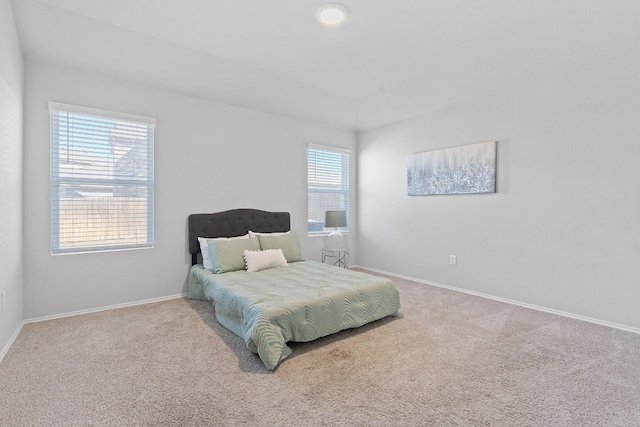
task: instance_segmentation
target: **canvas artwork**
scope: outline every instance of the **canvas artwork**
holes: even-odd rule
[[[424,152],[409,155],[407,165],[407,187],[408,195],[468,194],[473,193],[494,193],[496,189],[496,141],[485,142]]]

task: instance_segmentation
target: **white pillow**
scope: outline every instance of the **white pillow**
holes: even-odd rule
[[[203,263],[205,269],[212,270],[214,267],[213,262],[209,248],[208,244],[208,240],[225,240],[246,239],[250,238],[248,232],[246,235],[234,237],[226,238],[210,238],[198,237],[199,242],[201,250]]]
[[[283,251],[280,249],[269,249],[260,251],[244,250],[244,256],[248,272],[256,272],[261,270],[279,267],[288,267]]]
[[[248,232],[250,238],[254,238],[260,235],[265,236],[278,236],[288,234],[292,231],[282,232],[265,233],[259,232],[254,232],[250,230]]]

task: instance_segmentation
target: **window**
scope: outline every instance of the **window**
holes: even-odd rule
[[[343,210],[347,212],[347,226],[342,228],[341,231],[349,231],[349,164],[350,150],[310,144],[308,148],[308,235],[319,234],[330,231],[324,228],[325,214],[326,210]]]
[[[153,155],[155,119],[50,102],[49,104],[51,123],[51,249],[53,254],[108,250],[153,247]]]

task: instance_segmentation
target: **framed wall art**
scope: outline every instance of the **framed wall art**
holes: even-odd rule
[[[485,193],[496,193],[496,141],[485,142],[416,153],[408,156],[407,165],[407,189],[408,195],[431,195]]]

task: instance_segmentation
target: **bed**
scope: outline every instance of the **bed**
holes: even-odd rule
[[[397,314],[400,307],[399,294],[393,283],[388,279],[313,261],[303,260],[295,231],[290,231],[290,215],[286,212],[270,212],[252,209],[237,209],[218,213],[190,215],[188,221],[189,251],[192,257],[192,265],[189,276],[189,298],[212,301],[216,318],[221,324],[244,340],[248,349],[258,355],[268,370],[272,370],[292,352],[286,342],[306,342],[350,328],[355,328],[379,319]],[[256,264],[250,256],[262,257],[271,253],[282,259],[282,267],[255,270]],[[213,268],[209,261],[206,269],[203,256],[213,256]],[[237,256],[243,248],[244,259],[240,261]]]

